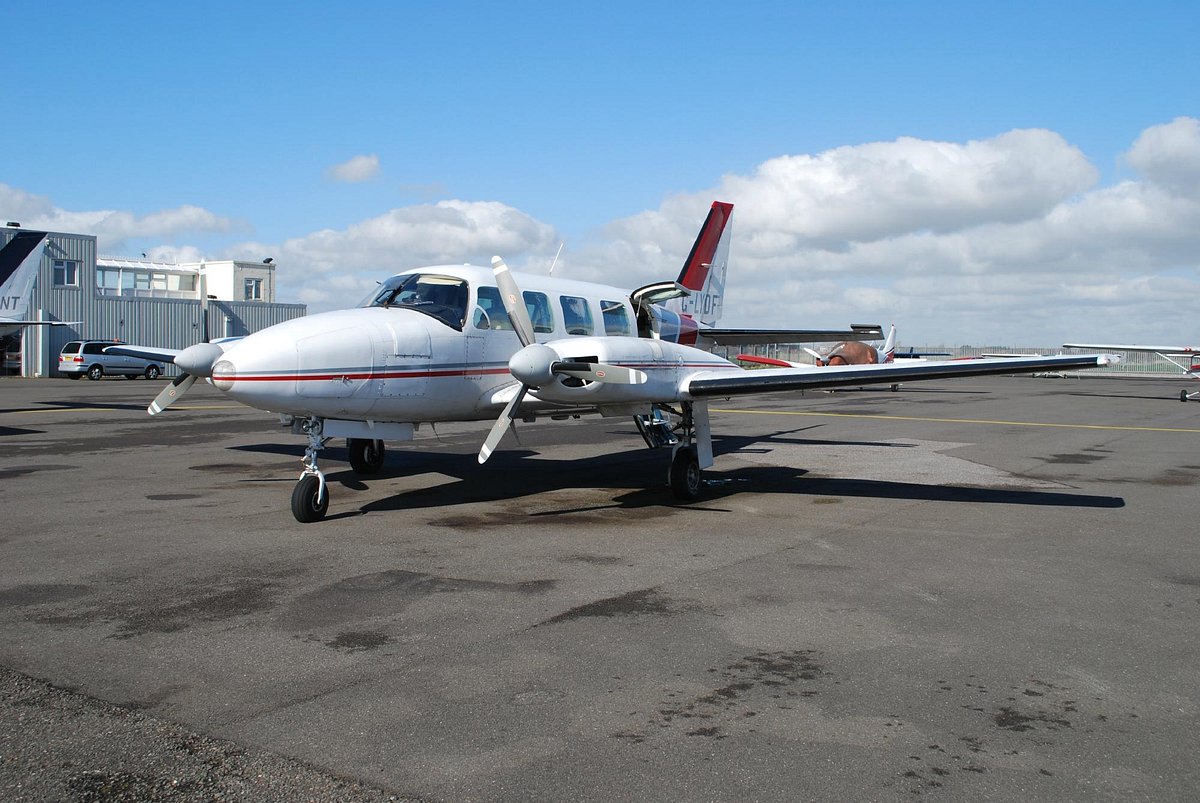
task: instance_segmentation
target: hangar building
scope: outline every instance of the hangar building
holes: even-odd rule
[[[48,232],[41,262],[31,293],[29,318],[81,322],[72,326],[30,326],[4,344],[7,372],[29,377],[55,376],[59,351],[67,341],[82,339],[116,339],[131,343],[181,349],[202,340],[200,297],[207,294],[209,337],[242,336],[280,322],[305,315],[307,305],[275,303],[275,265],[271,259],[252,261],[230,260],[175,264],[144,260],[97,257],[97,239],[91,235]],[[22,230],[17,224],[0,227],[0,248]],[[179,373],[173,366],[166,366],[168,376]]]

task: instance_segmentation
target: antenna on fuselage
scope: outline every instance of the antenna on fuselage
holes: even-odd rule
[[[565,244],[565,241],[561,242],[555,257],[549,270],[549,275],[553,276],[552,275],[557,262]]]

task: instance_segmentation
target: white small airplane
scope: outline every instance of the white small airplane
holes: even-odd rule
[[[884,345],[879,349],[857,340],[847,340],[836,343],[822,352],[807,347],[803,350],[813,357],[814,363],[810,364],[748,354],[740,354],[735,357],[741,362],[779,367],[808,368],[841,365],[862,365],[892,363],[895,359],[895,345],[896,329],[895,324],[891,324]]]
[[[324,518],[331,496],[317,456],[330,438],[347,438],[352,469],[362,474],[377,473],[384,461],[384,440],[409,440],[420,423],[497,419],[481,447],[478,462],[485,463],[517,419],[566,418],[587,413],[632,417],[649,448],[672,448],[668,482],[678,498],[697,499],[703,488],[701,471],[714,465],[708,400],[739,395],[1012,372],[1016,369],[1087,368],[1109,363],[1108,355],[1059,356],[1025,361],[856,365],[751,372],[695,346],[733,335],[715,328],[724,293],[731,205],[715,201],[677,281],[653,284],[632,292],[605,285],[511,272],[500,257],[493,257],[491,269],[469,265],[414,268],[390,277],[358,307],[286,321],[232,342],[196,344],[180,351],[121,345],[107,351],[172,361],[184,371],[148,408],[159,414],[201,377],[240,403],[293,418],[293,432],[308,437],[302,473],[291,498],[295,519],[307,523]],[[813,333],[741,330],[787,342],[805,342]]]
[[[1090,349],[1101,348],[1105,350],[1155,354],[1178,368],[1192,379],[1200,379],[1200,350],[1199,346],[1148,346],[1113,344],[1100,345],[1078,344],[1064,344],[1064,348]],[[1180,389],[1179,400],[1183,403],[1200,397],[1200,391],[1189,392],[1185,389]]]
[[[80,322],[41,320],[23,320],[29,309],[31,289],[41,262],[46,244],[47,232],[31,231],[18,231],[0,250],[0,337],[5,337],[30,326],[73,326]]]

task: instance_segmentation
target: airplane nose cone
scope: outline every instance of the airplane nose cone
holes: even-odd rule
[[[190,375],[207,378],[211,376],[214,365],[223,353],[223,349],[218,345],[210,343],[200,343],[186,348],[175,357],[174,361],[177,366]]]

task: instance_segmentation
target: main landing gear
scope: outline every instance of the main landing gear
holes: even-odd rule
[[[702,469],[712,466],[711,434],[708,424],[707,404],[699,402],[683,402],[679,411],[663,405],[656,405],[650,415],[635,416],[635,423],[647,444],[651,449],[672,447],[672,457],[668,473],[668,482],[675,497],[683,501],[693,501],[699,498],[704,486]],[[672,427],[663,409],[679,417],[679,423]]]

